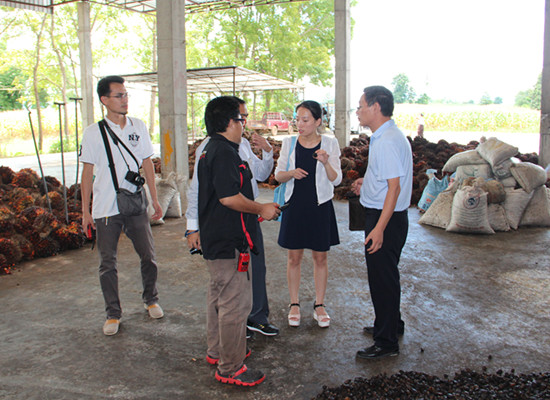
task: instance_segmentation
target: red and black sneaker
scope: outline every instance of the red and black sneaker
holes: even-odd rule
[[[264,381],[265,377],[264,373],[258,370],[248,369],[244,364],[235,374],[231,374],[225,375],[219,373],[218,369],[215,374],[215,378],[222,383],[229,384],[251,387],[259,384]]]
[[[219,358],[215,358],[211,357],[207,354],[206,359],[207,362],[212,365],[217,365],[219,361]],[[246,350],[247,350],[245,357],[245,359],[249,357],[251,354],[251,349],[247,348]]]

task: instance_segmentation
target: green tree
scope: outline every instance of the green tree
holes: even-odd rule
[[[22,105],[20,101],[22,89],[26,80],[21,74],[21,70],[14,66],[8,65],[5,71],[0,71],[0,111],[20,109]]]
[[[321,0],[314,2],[303,2],[234,9],[214,13],[189,15],[187,22],[187,41],[192,45],[187,54],[187,61],[190,68],[236,65],[295,82],[307,78],[312,84],[327,85],[332,77],[331,57],[334,53],[334,5],[332,0]],[[288,91],[278,91],[252,94],[252,107],[253,113],[261,98],[264,103],[264,110],[271,108],[273,102],[280,111],[290,112],[298,98],[295,94]]]
[[[427,94],[426,93],[422,93],[424,94],[420,95],[416,101],[417,104],[429,104],[430,100],[431,100]]]
[[[541,110],[541,95],[542,77],[542,73],[540,73],[537,82],[533,88],[532,91],[530,106],[532,109]]]
[[[413,102],[415,97],[415,91],[409,84],[409,79],[407,75],[403,73],[400,73],[393,78],[392,82],[394,101],[399,104],[404,103]]]
[[[515,101],[516,106],[524,107],[528,107],[533,109],[540,110],[541,108],[541,94],[542,76],[542,72],[538,78],[536,84],[530,89],[524,91],[520,91],[516,96]]]
[[[479,104],[482,105],[488,105],[493,103],[493,102],[490,96],[486,93],[484,93],[481,98]]]
[[[501,104],[503,103],[503,99],[502,98],[497,96],[496,98],[495,96],[494,103],[495,104]]]

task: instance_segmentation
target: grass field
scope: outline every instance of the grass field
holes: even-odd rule
[[[523,108],[500,105],[489,105],[485,106],[473,105],[431,105],[399,104],[395,106],[394,117],[397,124],[403,129],[416,130],[420,113],[424,113],[425,129],[433,131],[466,131],[489,132],[509,132],[528,133],[539,132],[540,116],[540,111]]]
[[[539,133],[540,111],[501,105],[480,106],[476,105],[437,105],[397,104],[394,113],[394,117],[399,127],[409,134],[416,132],[419,114],[424,113],[425,132],[475,132],[474,136],[491,136],[496,133]],[[0,112],[0,157],[10,157],[35,154],[28,114],[26,110]],[[42,153],[48,153],[54,144],[59,142],[59,134],[58,109],[51,108],[43,110],[44,145]],[[69,135],[74,137],[74,114],[69,111]],[[33,110],[31,115],[35,134],[38,135],[37,111]],[[82,126],[78,129],[82,133]]]

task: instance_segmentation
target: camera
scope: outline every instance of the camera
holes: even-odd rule
[[[142,186],[145,184],[145,178],[144,178],[137,172],[131,171],[129,170],[124,179],[140,188]]]
[[[194,248],[190,249],[190,251],[191,256],[192,255],[197,254],[202,255],[203,253],[201,249]]]
[[[240,253],[238,259],[238,266],[237,270],[240,272],[247,272],[248,270],[250,258],[250,254],[248,253]]]

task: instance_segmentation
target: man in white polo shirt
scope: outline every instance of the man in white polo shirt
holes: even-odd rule
[[[374,359],[386,356],[395,356],[399,354],[398,335],[403,333],[404,327],[400,312],[400,280],[398,266],[401,252],[406,240],[408,231],[408,212],[412,191],[412,152],[410,143],[392,119],[394,100],[391,91],[381,86],[366,87],[360,99],[357,115],[361,126],[369,127],[373,133],[370,139],[368,165],[364,178],[359,179],[353,183],[354,192],[360,196],[360,202],[366,209],[365,234],[365,253],[370,291],[375,313],[374,327],[364,327],[365,333],[372,334],[374,339],[374,345],[357,352],[357,358]]]
[[[97,246],[101,259],[99,268],[100,282],[104,298],[107,317],[103,329],[104,335],[115,335],[118,331],[122,312],[118,292],[117,257],[117,246],[122,230],[129,237],[140,258],[143,289],[142,298],[145,307],[152,318],[163,318],[164,312],[158,303],[157,278],[157,265],[155,259],[153,239],[147,212],[134,216],[124,216],[119,211],[117,203],[113,176],[110,168],[104,140],[98,123],[94,123],[84,130],[80,159],[83,164],[81,184],[82,196],[83,227],[86,233],[89,227],[97,230]],[[108,76],[98,81],[97,92],[100,100],[107,110],[103,126],[112,156],[117,183],[120,188],[135,192],[144,182],[138,171],[142,166],[155,212],[152,218],[157,220],[163,213],[157,198],[153,165],[151,158],[154,152],[146,126],[140,119],[128,117],[128,93],[124,85],[124,79],[119,76]],[[90,200],[93,191],[92,209],[90,213]]]

